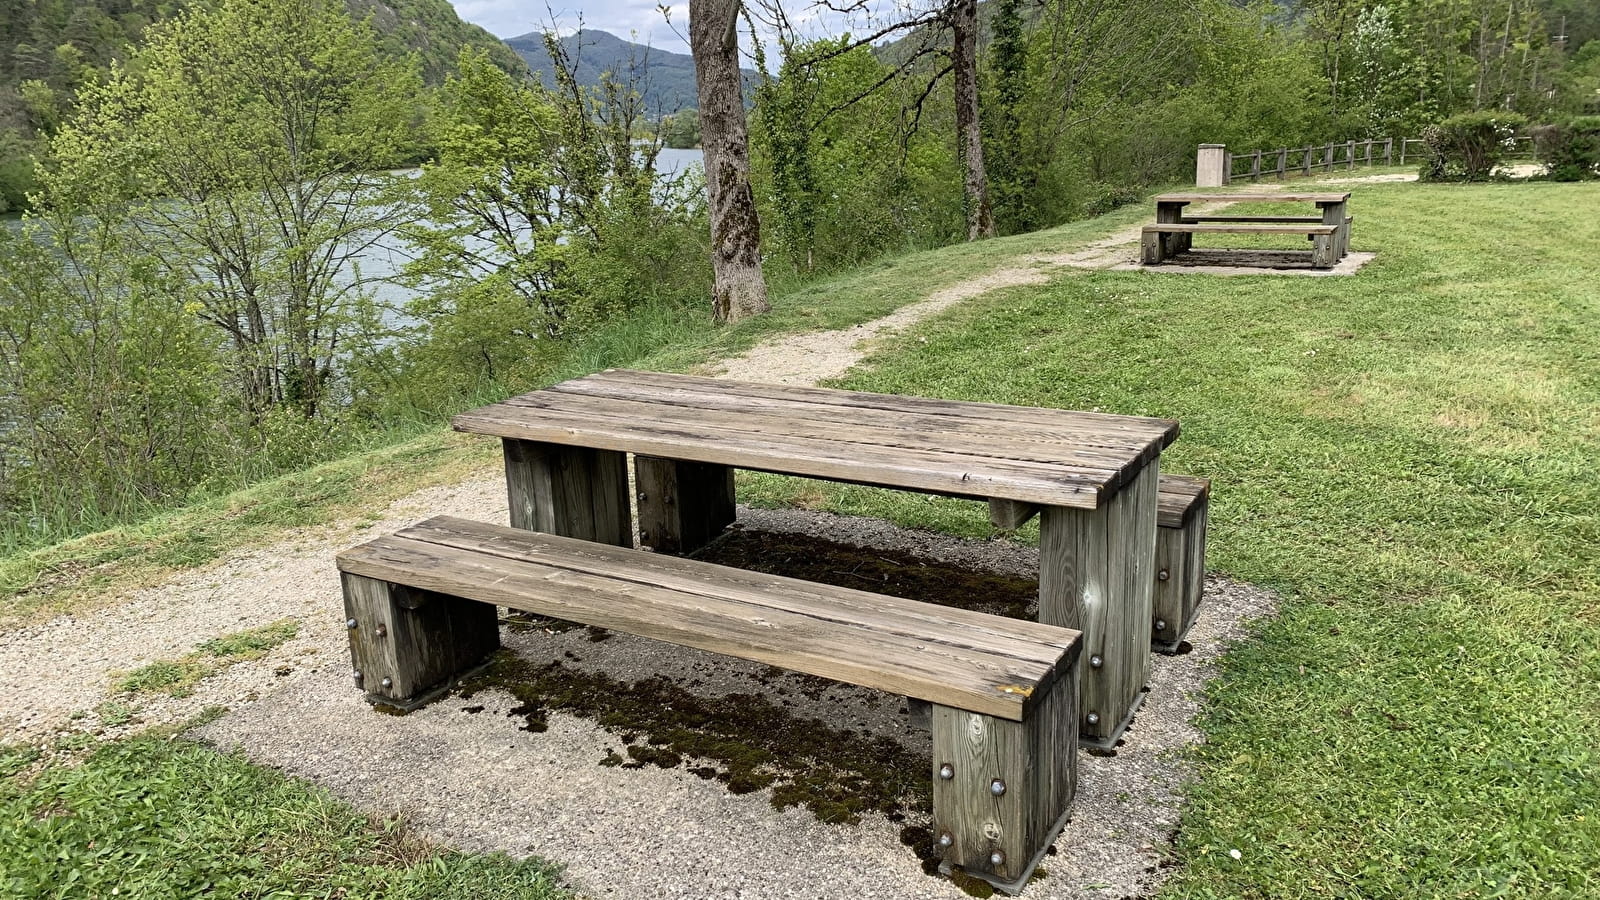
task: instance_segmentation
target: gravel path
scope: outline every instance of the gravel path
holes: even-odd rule
[[[555,712],[546,732],[523,731],[512,696],[496,690],[438,703],[403,718],[374,714],[351,684],[334,552],[363,538],[438,513],[505,522],[504,488],[496,471],[477,479],[416,493],[389,506],[378,523],[346,523],[291,532],[280,543],[230,556],[101,610],[0,634],[0,735],[37,742],[85,731],[108,737],[187,719],[216,704],[229,712],[196,732],[201,738],[330,788],[364,810],[402,813],[423,832],[452,847],[541,855],[565,865],[571,886],[589,897],[807,897],[958,898],[964,895],[948,881],[923,874],[917,856],[900,842],[900,825],[875,814],[852,826],[820,824],[807,810],[774,810],[766,791],[741,796],[681,768],[604,769],[596,763],[622,746],[620,736],[588,721]],[[1273,613],[1274,597],[1249,586],[1213,576],[1186,655],[1156,657],[1148,699],[1115,755],[1084,755],[1073,817],[1043,867],[1050,873],[1025,891],[1028,898],[1120,897],[1147,893],[1160,882],[1188,770],[1182,751],[1201,739],[1191,723],[1215,659],[1251,618]],[[823,692],[770,692],[771,673],[759,667],[620,635],[598,644],[581,631],[506,633],[506,645],[530,660],[557,660],[631,679],[661,673],[702,696],[759,691],[804,716],[823,714],[925,751],[927,735],[906,728],[899,698],[845,685]],[[1045,282],[1066,267],[1111,267],[1139,235],[1133,226],[1071,253],[1036,256],[944,290],[882,319],[844,331],[803,334],[770,342],[724,364],[726,377],[809,385],[844,373],[869,351],[871,342],[961,302],[1000,288]],[[812,511],[740,509],[740,526],[760,532],[789,532],[914,553],[935,562],[1036,578],[1038,551],[1008,542],[971,541]],[[118,671],[181,656],[208,638],[288,618],[299,621],[298,636],[258,660],[238,663],[179,698],[120,695],[113,690]],[[131,710],[132,718],[105,710],[108,699]]]

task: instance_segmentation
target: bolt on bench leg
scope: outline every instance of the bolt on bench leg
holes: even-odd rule
[[[706,546],[736,519],[734,473],[732,467],[635,455],[634,459],[641,543],[663,553],[687,554]]]
[[[1075,661],[1031,708],[1027,721],[1015,722],[939,705],[933,706],[933,814],[935,839],[944,859],[943,872],[955,865],[1013,895],[1022,888],[1065,823],[1076,788],[1077,726],[1077,690]]]
[[[506,438],[503,442],[511,526],[619,546],[632,546],[632,524],[628,496],[626,455],[619,451],[607,451]]]
[[[425,704],[436,690],[481,663],[500,646],[496,610],[493,605],[397,585],[349,573],[341,574],[356,686],[365,690],[369,701],[410,709]]]

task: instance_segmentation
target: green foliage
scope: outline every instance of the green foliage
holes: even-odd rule
[[[698,112],[695,108],[680,110],[665,117],[663,121],[662,140],[665,147],[673,149],[693,149],[699,147],[701,140]]]
[[[687,299],[703,291],[707,278],[705,207],[696,172],[666,180],[655,171],[658,143],[635,144],[643,112],[634,87],[607,76],[595,92],[576,83],[571,66],[552,37],[549,51],[562,62],[554,88],[511,78],[480,54],[464,54],[457,75],[446,82],[432,127],[438,153],[412,185],[422,216],[400,231],[417,252],[405,275],[422,296],[409,307],[418,324],[395,354],[397,402],[438,413],[459,397],[491,394],[539,379],[559,340],[585,331],[640,304]]]
[[[1481,111],[1459,114],[1421,132],[1428,158],[1421,169],[1422,179],[1429,181],[1479,181],[1488,179],[1511,147],[1511,140],[1527,127],[1526,118],[1514,112]]]
[[[1538,158],[1547,166],[1549,178],[1556,181],[1578,181],[1600,178],[1600,115],[1574,118],[1532,129]]]
[[[400,820],[367,818],[322,790],[190,742],[147,736],[104,746],[79,766],[57,764],[24,781],[7,760],[24,758],[18,749],[0,748],[0,873],[0,895],[39,898],[100,897],[250,897],[445,900],[492,897],[514,900],[554,900],[567,896],[557,885],[557,871],[539,860],[515,861],[501,855],[469,855],[436,848],[410,832]]]

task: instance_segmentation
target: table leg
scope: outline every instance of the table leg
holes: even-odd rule
[[[1342,202],[1321,204],[1324,224],[1336,225],[1338,229],[1334,236],[1332,251],[1334,261],[1341,259],[1348,253],[1348,226],[1346,222],[1346,203]]]
[[[1181,222],[1185,203],[1163,202],[1158,201],[1156,218],[1157,224],[1177,224]],[[1161,236],[1162,244],[1162,259],[1166,258],[1188,249],[1191,236],[1186,234],[1168,234]]]
[[[510,511],[510,524],[514,527],[620,546],[632,546],[632,523],[628,495],[626,454],[619,452],[505,438],[503,444]]]
[[[731,467],[635,455],[634,459],[641,543],[659,552],[685,554],[695,552],[718,536],[736,518],[735,505],[734,472]]]
[[[1159,461],[1152,462],[1097,510],[1046,507],[1041,515],[1039,621],[1076,629],[1083,633],[1079,712],[1080,740],[1099,747],[1113,747],[1143,696],[1142,691],[1149,673],[1152,628]]]

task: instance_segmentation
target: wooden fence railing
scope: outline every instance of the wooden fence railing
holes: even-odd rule
[[[1358,166],[1385,165],[1405,165],[1408,152],[1415,146],[1419,150],[1424,143],[1421,138],[1384,138],[1359,141],[1333,142],[1324,145],[1226,154],[1223,172],[1228,182],[1243,179],[1258,181],[1264,176],[1272,176],[1282,180],[1295,171],[1308,176],[1316,171],[1331,172],[1339,168],[1353,170]],[[1512,158],[1532,158],[1534,149],[1532,136],[1517,136],[1509,139]],[[1239,163],[1247,163],[1242,171]]]

